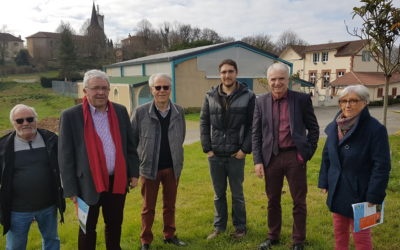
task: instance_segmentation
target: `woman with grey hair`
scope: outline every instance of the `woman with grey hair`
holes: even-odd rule
[[[369,103],[369,91],[364,85],[353,85],[345,88],[339,96],[339,111],[334,119],[326,128],[327,139],[323,151],[318,187],[327,195],[327,204],[333,215],[333,222],[335,241],[335,249],[348,249],[349,245],[350,232],[354,227],[352,204],[362,202],[367,202],[371,205],[382,204],[386,195],[385,191],[388,183],[390,168],[391,168],[389,142],[386,128],[376,119],[370,115],[367,104]],[[357,232],[352,232],[355,248],[367,250],[373,249],[370,228]]]

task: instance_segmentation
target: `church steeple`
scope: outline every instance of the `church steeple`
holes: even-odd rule
[[[100,27],[98,20],[97,13],[94,2],[93,3],[91,18],[90,25],[88,26],[99,27]]]

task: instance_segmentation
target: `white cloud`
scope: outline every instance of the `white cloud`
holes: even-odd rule
[[[227,1],[207,0],[153,0],[137,1],[115,0],[97,0],[94,5],[99,6],[101,14],[105,15],[105,31],[107,36],[116,42],[123,38],[127,37],[129,33],[133,34],[139,21],[146,19],[157,29],[163,22],[189,24],[193,27],[212,29],[224,37],[232,37],[238,40],[246,36],[261,34],[271,35],[274,41],[282,32],[289,29],[295,32],[304,40],[312,44],[356,39],[347,34],[344,21],[352,27],[361,25],[359,20],[352,20],[352,8],[361,5],[359,0],[236,0]],[[14,1],[7,2],[7,7],[0,9],[0,29],[6,24],[6,30],[17,36],[21,35],[22,39],[39,31],[55,32],[61,22],[68,23],[78,33],[86,20],[91,18],[92,1],[72,0],[39,0],[19,1]]]

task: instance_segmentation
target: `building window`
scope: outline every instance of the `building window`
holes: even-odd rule
[[[328,60],[328,52],[322,52],[322,62],[327,62]]]
[[[309,75],[309,81],[313,84],[315,85],[317,81],[316,72],[310,72]]]
[[[379,98],[383,97],[383,88],[378,88],[377,95],[378,99]]]
[[[318,53],[313,53],[313,63],[315,63],[319,62],[320,58],[320,54]]]
[[[328,87],[330,82],[330,72],[326,71],[327,72],[323,72],[322,83],[323,83],[322,86],[324,88]]]
[[[338,70],[336,71],[337,77],[337,78],[341,77],[345,74],[345,70]]]
[[[397,88],[392,88],[392,97],[396,97],[397,95]]]
[[[371,55],[370,51],[362,51],[362,61],[365,62],[369,62],[371,59]]]
[[[114,99],[115,101],[119,101],[119,92],[117,88],[115,88],[113,93]]]

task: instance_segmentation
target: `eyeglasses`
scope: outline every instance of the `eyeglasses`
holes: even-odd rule
[[[170,86],[168,85],[164,85],[166,86],[152,86],[158,91],[162,90],[161,89],[161,88],[166,91],[170,89]]]
[[[110,88],[105,86],[95,86],[93,87],[84,87],[87,89],[98,92],[101,91],[106,92],[110,90]]]
[[[228,74],[226,73],[231,74],[235,72],[235,70],[223,70],[225,71],[221,71],[220,74]]]
[[[343,105],[344,106],[348,104],[351,105],[351,106],[356,104],[362,100],[356,99],[350,99],[348,100],[340,100],[338,101],[340,105]]]
[[[32,123],[35,119],[34,117],[28,117],[26,118],[21,118],[15,119],[15,122],[18,124],[23,124],[24,122],[24,120],[28,122],[28,123]]]

